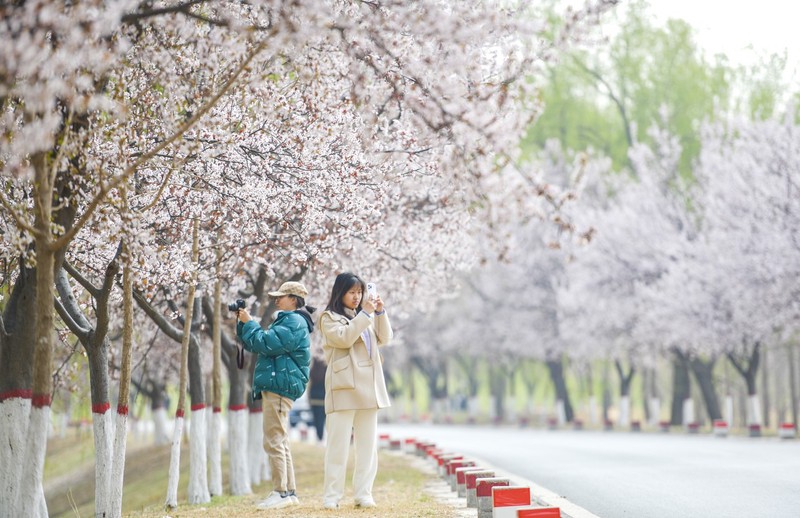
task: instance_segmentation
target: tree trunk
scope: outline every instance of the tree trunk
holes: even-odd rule
[[[490,391],[493,398],[494,409],[493,413],[495,422],[500,423],[504,422],[506,416],[505,411],[505,397],[507,386],[507,380],[510,374],[503,361],[490,364]]]
[[[127,425],[129,394],[132,364],[133,304],[132,291],[132,274],[127,249],[123,247],[123,310],[123,332],[118,401],[115,439],[112,463],[112,475],[110,485],[110,502],[111,516],[116,517],[122,515],[122,499],[124,483],[124,472],[127,438]]]
[[[761,411],[757,394],[756,379],[760,361],[760,350],[761,346],[760,342],[755,342],[751,351],[738,354],[732,352],[728,353],[728,357],[735,368],[744,379],[747,387],[748,403],[747,401],[746,421],[748,425],[761,425]]]
[[[691,397],[691,383],[688,363],[684,355],[677,349],[672,349],[673,356],[672,361],[673,368],[672,391],[671,413],[670,420],[670,425],[683,425],[683,405],[685,400]]]
[[[630,389],[633,377],[635,373],[635,368],[631,365],[626,375],[622,364],[619,360],[615,360],[615,367],[620,379],[620,404],[619,425],[622,427],[627,427],[630,423]]]
[[[562,401],[564,405],[565,416],[567,422],[571,422],[574,418],[574,412],[570,400],[563,372],[563,365],[561,359],[557,360],[547,360],[546,363],[552,381],[556,392],[557,399]]]
[[[222,304],[221,295],[221,266],[220,249],[217,249],[217,255],[216,272],[217,276],[214,287],[214,305],[212,325],[212,414],[209,430],[209,450],[208,454],[210,467],[209,486],[209,491],[212,496],[222,494],[221,445],[221,421],[220,417],[221,405],[221,325],[222,318],[221,313]]]
[[[762,383],[763,416],[763,424],[767,429],[770,425],[771,400],[769,388],[770,370],[768,364],[768,360],[767,347],[762,352],[762,358],[763,366],[761,379]]]
[[[714,385],[713,372],[717,357],[715,356],[706,361],[696,357],[690,358],[689,364],[700,389],[707,411],[709,418],[712,422],[717,419],[721,419],[722,415],[716,390]]]
[[[151,398],[151,412],[153,417],[154,435],[153,440],[156,445],[166,444],[170,442],[170,436],[167,428],[169,404],[168,398],[164,385],[159,385]]]
[[[603,363],[602,388],[602,417],[604,422],[609,421],[609,412],[612,402],[610,380],[610,362],[607,357]]]
[[[435,405],[441,407],[441,402],[446,401],[447,395],[447,384],[445,366],[444,361],[431,358],[423,358],[415,356],[411,358],[411,362],[424,377],[428,388],[430,397],[427,412],[432,418],[434,422],[439,422],[443,416],[437,415]]]
[[[797,378],[794,352],[795,346],[794,342],[790,342],[787,347],[789,375],[789,385],[792,421],[797,431],[798,428],[798,407]]]
[[[233,495],[251,494],[252,490],[248,458],[252,459],[256,480],[256,485],[262,481],[266,459],[260,439],[254,438],[256,449],[252,455],[249,450],[249,439],[248,382],[251,377],[249,369],[238,369],[236,337],[232,338],[222,330],[220,314],[219,332],[221,359],[227,370],[229,387],[228,412],[228,442],[230,469],[230,488]],[[203,310],[206,320],[216,321],[215,313],[216,309],[208,297],[203,297],[202,302]],[[214,337],[213,326],[206,331],[212,334],[212,341]],[[221,312],[222,305],[221,301],[216,304]],[[261,407],[257,406],[259,419]],[[263,437],[262,431],[258,437]]]
[[[21,259],[18,275],[3,312],[0,334],[0,408],[0,459],[0,507],[8,511],[8,516],[21,516],[16,510],[18,495],[21,488],[19,482],[23,462],[24,446],[31,414],[33,362],[35,319],[27,316],[35,314],[36,271],[25,267]]]
[[[267,455],[263,447],[263,410],[260,400],[254,400],[251,392],[247,398],[248,404],[247,447],[248,455],[247,455],[249,478],[251,485],[257,485],[269,478],[268,472],[269,466]],[[249,372],[249,380],[253,380],[253,374],[257,358],[254,355],[250,355]]]
[[[109,300],[119,268],[117,260],[121,251],[121,243],[117,253],[106,268],[102,286],[98,288],[94,286],[74,268],[68,264],[56,275],[56,288],[60,297],[54,302],[61,318],[78,338],[86,353],[89,366],[89,375],[95,448],[95,516],[112,516],[111,501],[113,458],[113,425],[110,413],[109,392],[109,375],[108,371],[110,342],[108,337],[109,315]],[[75,297],[67,275],[68,271],[94,300],[96,319],[94,325],[86,318]]]
[[[50,420],[52,385],[54,334],[54,282],[55,254],[51,235],[53,180],[43,156],[35,159],[36,185],[34,196],[36,239],[36,293],[35,310],[32,316],[35,322],[34,339],[33,375],[31,409],[21,475],[18,479],[21,487],[17,499],[15,514],[19,516],[34,517],[47,517],[46,503],[44,499],[42,482],[44,462],[46,454],[48,425]]]
[[[180,468],[181,440],[184,426],[185,400],[188,382],[189,358],[189,349],[191,334],[192,319],[196,287],[198,248],[198,220],[194,219],[193,226],[192,265],[193,269],[189,283],[187,299],[187,307],[184,319],[184,327],[181,348],[181,361],[178,393],[179,397],[175,425],[172,442],[167,493],[165,507],[172,509],[177,508],[177,496]]]
[[[204,378],[202,370],[199,339],[190,332],[188,363],[189,379],[189,391],[191,399],[192,424],[190,430],[190,460],[188,498],[190,504],[197,504],[210,502],[210,496],[207,478],[208,465],[207,460],[207,430],[206,405],[204,385]],[[195,301],[192,307],[191,318],[191,329],[199,328],[202,313],[199,301]]]

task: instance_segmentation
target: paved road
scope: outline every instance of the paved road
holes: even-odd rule
[[[567,498],[572,502],[603,518],[800,518],[800,441],[773,438],[717,437],[702,435],[616,432],[556,431],[487,427],[381,424],[378,430],[395,438],[411,437],[434,442],[441,447],[477,457],[490,463],[497,468],[529,480]]]

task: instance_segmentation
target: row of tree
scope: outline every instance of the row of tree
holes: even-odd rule
[[[768,59],[768,66],[756,71],[736,69],[718,55],[711,64],[693,42],[693,33],[685,23],[673,19],[663,28],[648,24],[646,6],[639,2],[626,11],[620,32],[609,44],[570,55],[550,71],[545,110],[529,134],[526,150],[557,199],[558,192],[578,193],[579,201],[568,205],[569,221],[579,231],[571,235],[592,242],[566,244],[539,226],[527,224],[529,214],[518,191],[528,181],[512,171],[500,176],[488,202],[506,213],[517,209],[512,226],[490,228],[507,236],[507,253],[493,264],[464,278],[465,293],[436,312],[434,322],[420,315],[413,326],[409,357],[440,390],[447,357],[469,366],[488,361],[495,373],[496,395],[502,396],[506,378],[529,359],[545,362],[568,419],[573,412],[563,373],[564,360],[589,376],[597,360],[612,361],[619,376],[621,419],[628,420],[629,391],[636,372],[646,374],[646,401],[653,401],[651,414],[659,414],[654,379],[673,379],[671,421],[678,424],[689,391],[690,372],[694,375],[710,419],[724,418],[715,368],[723,357],[740,376],[749,398],[745,424],[763,424],[757,381],[777,377],[791,401],[792,420],[797,423],[798,389],[795,353],[799,321],[800,211],[797,111],[788,88],[780,82],[781,58]],[[785,361],[760,370],[766,348]],[[670,374],[654,368],[665,360],[674,364]]]
[[[536,84],[544,63],[552,60],[615,1],[605,0],[551,19],[510,5],[443,5],[439,2],[324,2],[299,0],[252,2],[58,2],[39,0],[0,5],[0,107],[0,160],[4,189],[0,191],[3,310],[0,328],[0,443],[0,513],[4,516],[47,516],[41,482],[55,381],[73,376],[70,337],[76,337],[88,360],[96,455],[96,515],[120,516],[130,384],[136,369],[139,390],[148,390],[160,401],[171,369],[179,390],[166,506],[176,507],[179,446],[185,413],[192,413],[190,501],[201,502],[222,491],[218,450],[213,452],[210,481],[206,479],[206,420],[213,443],[218,444],[223,362],[229,368],[231,433],[245,435],[247,372],[236,369],[236,347],[221,327],[224,303],[241,295],[256,303],[275,282],[297,277],[322,291],[336,272],[348,267],[380,280],[389,300],[411,299],[416,289],[437,290],[457,268],[470,261],[472,217],[494,172],[518,154],[517,144],[534,113]],[[249,492],[245,450],[231,454],[232,492]],[[208,419],[202,370],[210,364],[213,419]],[[119,379],[116,418],[112,418],[110,394],[114,379]],[[200,331],[212,334],[212,351],[200,351]],[[165,348],[157,332],[182,345]],[[232,434],[229,444],[247,444]],[[535,199],[539,185],[527,188]]]

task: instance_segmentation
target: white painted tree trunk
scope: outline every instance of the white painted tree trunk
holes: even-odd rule
[[[695,422],[694,401],[690,398],[685,398],[683,404],[683,423],[684,427],[691,423]]]
[[[600,416],[598,404],[596,396],[589,396],[589,419],[591,424],[595,425],[599,423],[599,416]]]
[[[477,420],[479,409],[479,403],[477,397],[470,397],[468,401],[468,417],[473,420]]]
[[[556,399],[555,410],[557,421],[559,426],[563,426],[566,422],[566,414],[564,401],[560,399]]]
[[[112,464],[112,448],[113,426],[110,413],[106,407],[100,412],[92,412],[95,450],[95,516],[110,516],[110,495]]]
[[[169,443],[169,436],[167,422],[168,424],[167,410],[166,408],[160,407],[153,411],[154,437],[154,443],[157,445],[165,444]]]
[[[512,396],[506,399],[506,420],[512,423],[517,421],[517,402],[516,397]]]
[[[489,413],[489,418],[492,422],[496,419],[497,415],[497,397],[495,396],[491,396],[490,398]]]
[[[762,420],[761,405],[759,400],[758,395],[752,395],[748,396],[747,403],[747,422],[748,426],[755,424],[762,425]]]
[[[247,458],[249,463],[250,484],[255,485],[259,485],[262,481],[271,479],[271,473],[265,470],[264,465],[269,469],[266,454],[263,448],[263,417],[261,412],[250,412],[248,419],[249,419],[247,436],[246,440],[248,452]]]
[[[724,411],[723,416],[731,429],[734,425],[734,401],[732,396],[729,395],[724,398]]]
[[[532,420],[537,416],[537,407],[534,401],[531,396],[526,402],[525,406],[526,410],[525,411],[527,416]]]
[[[447,407],[447,400],[443,398],[437,398],[432,401],[432,422],[437,423],[445,422],[445,418],[448,412]]]
[[[223,494],[222,481],[221,458],[221,428],[222,420],[220,408],[214,408],[212,412],[208,413],[209,417],[208,451],[209,463],[209,491],[212,496],[218,496]]]
[[[115,434],[110,485],[110,502],[109,507],[111,512],[108,516],[116,518],[122,516],[122,500],[124,480],[124,472],[126,451],[128,419],[127,408],[118,409],[116,416]]]
[[[207,466],[206,409],[204,405],[198,405],[198,408],[192,410],[190,436],[190,464],[188,494],[188,500],[190,504],[200,504],[210,502],[210,496],[208,487],[207,474],[208,464]]]
[[[619,420],[618,422],[620,427],[624,428],[630,426],[630,412],[631,408],[630,401],[630,397],[626,395],[621,397],[620,401],[620,405]]]
[[[11,518],[22,516],[16,506],[19,495],[21,474],[25,440],[30,419],[31,405],[30,394],[26,397],[11,397],[0,402],[0,465],[0,518]]]
[[[167,495],[165,503],[166,507],[172,509],[177,508],[177,497],[180,469],[181,442],[183,433],[184,419],[182,415],[176,417],[175,421],[171,448]]]
[[[12,481],[20,486],[13,512],[9,516],[17,517],[44,518],[48,516],[42,485],[44,463],[46,452],[48,428],[51,409],[49,404],[39,406],[32,403],[22,462],[21,475],[16,481]]]
[[[661,411],[660,398],[656,397],[651,397],[649,400],[650,424],[654,427],[658,425],[661,419],[660,417]]]
[[[250,475],[248,469],[248,419],[249,413],[247,407],[240,409],[228,409],[228,445],[230,469],[230,490],[232,495],[237,495],[252,494],[252,489],[250,483]]]

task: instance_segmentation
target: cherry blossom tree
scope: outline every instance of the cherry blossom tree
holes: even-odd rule
[[[21,257],[14,311],[25,303],[36,317],[26,330],[4,323],[2,369],[12,371],[0,398],[15,408],[13,423],[30,422],[20,429],[3,424],[3,433],[20,446],[26,437],[25,456],[10,464],[24,471],[3,474],[6,479],[25,481],[3,496],[8,508],[28,517],[46,514],[40,488],[45,436],[50,410],[54,280],[63,256],[92,219],[104,224],[104,204],[130,181],[131,211],[149,219],[142,227],[165,229],[174,212],[143,210],[159,199],[168,204],[188,188],[197,190],[198,208],[219,200],[220,180],[247,179],[252,169],[231,168],[230,177],[220,173],[226,159],[247,148],[247,138],[261,139],[271,128],[281,127],[271,140],[292,139],[290,114],[297,109],[296,97],[281,97],[279,88],[294,82],[314,114],[340,114],[341,140],[332,139],[331,126],[309,126],[309,118],[296,118],[308,130],[290,144],[298,149],[337,148],[347,152],[328,155],[339,167],[308,168],[316,162],[294,163],[308,188],[320,193],[307,208],[310,222],[333,191],[344,196],[339,214],[346,218],[364,215],[362,203],[347,202],[347,191],[338,190],[352,175],[379,183],[392,176],[372,175],[376,164],[395,174],[408,174],[406,159],[412,155],[420,160],[417,175],[432,174],[461,185],[464,205],[474,200],[478,180],[496,169],[498,156],[513,156],[515,143],[531,114],[518,103],[532,97],[533,82],[517,80],[535,72],[537,63],[557,55],[560,45],[542,46],[537,36],[547,25],[493,5],[444,6],[434,1],[409,5],[399,2],[345,4],[309,2],[220,3],[186,2],[157,7],[137,2],[62,4],[40,1],[4,7],[0,34],[5,42],[0,91],[4,113],[0,152],[10,188],[1,194],[5,235],[15,236],[3,245],[4,257]],[[158,236],[171,246],[148,247],[157,240],[146,233],[127,243],[130,259],[147,261],[144,271],[162,265],[161,277],[140,279],[140,287],[151,289],[187,274],[199,274],[196,264],[213,264],[202,256],[190,263],[185,226],[182,234]],[[571,15],[558,43],[574,38],[574,28],[612,4],[610,0]],[[230,201],[265,211],[268,192],[255,189]],[[294,230],[293,222],[267,217],[265,221],[281,221],[278,226],[251,224],[266,244],[270,232]],[[217,224],[210,233],[199,236],[200,248],[212,256]],[[281,145],[250,164],[255,168],[280,155],[290,146]],[[362,233],[369,219],[355,217],[348,227]],[[309,246],[288,249],[295,259],[308,256]],[[344,228],[339,218],[326,221],[332,231]],[[308,170],[335,172],[316,179]],[[120,227],[109,224],[100,241]],[[265,132],[255,132],[255,121],[265,122]],[[310,227],[297,235],[301,239],[315,233]],[[265,150],[257,146],[248,159]],[[271,250],[290,242],[275,241]],[[18,352],[20,360],[4,361]],[[359,161],[340,162],[351,155]]]

